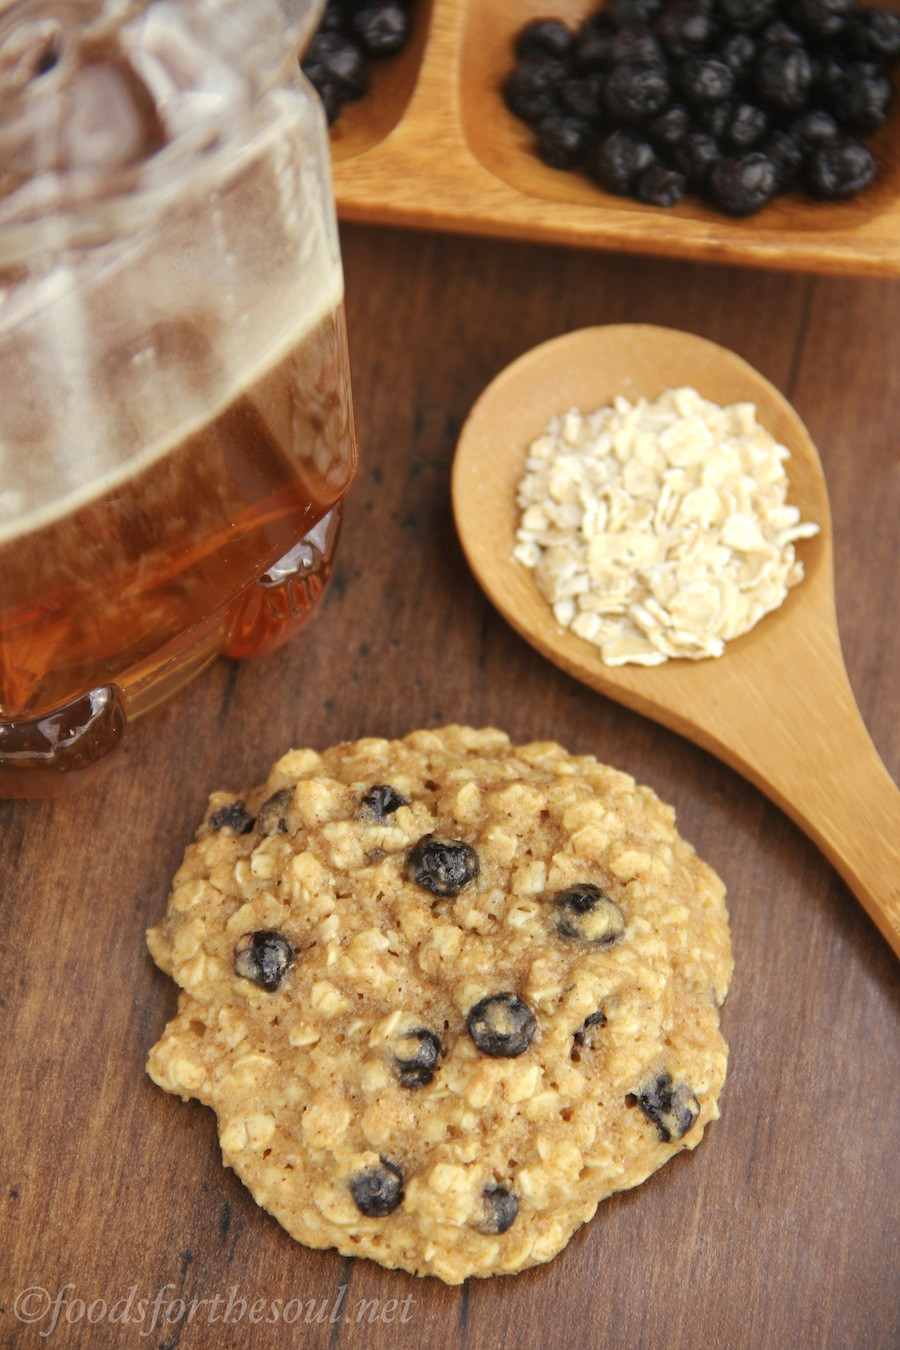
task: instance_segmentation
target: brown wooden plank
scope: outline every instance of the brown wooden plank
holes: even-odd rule
[[[892,337],[900,324],[900,286],[892,282],[815,279],[355,226],[342,232],[361,457],[332,592],[304,637],[271,658],[242,666],[221,662],[138,726],[108,778],[69,801],[0,803],[0,1072],[4,1086],[0,1162],[0,1345],[37,1345],[49,1324],[17,1321],[15,1298],[31,1285],[108,1305],[95,1327],[64,1324],[78,1304],[61,1304],[59,1344],[391,1348],[778,1346],[890,1347],[898,1330],[895,1156],[898,1069],[896,965],[884,943],[814,846],[758,792],[703,751],[582,687],[538,656],[493,611],[466,569],[449,514],[449,470],[457,431],[475,396],[500,367],[537,341],[588,323],[641,320],[690,328],[736,349],[792,397],[818,444],[832,491],[839,615],[851,681],[877,747],[895,775],[900,758],[896,430],[900,416]],[[174,989],[145,955],[142,931],[162,913],[170,879],[212,788],[250,786],[288,745],[394,733],[450,720],[500,724],[516,738],[551,737],[631,771],[676,805],[681,829],[728,882],[738,968],[723,1018],[733,1055],[720,1118],[695,1154],[681,1156],[635,1192],[611,1199],[550,1266],[457,1289],[297,1246],[221,1165],[211,1112],[164,1095],[143,1075],[144,1056],[175,1006]],[[110,1324],[108,1311],[134,1287],[136,1300],[206,1299],[191,1326],[162,1326]],[[299,1323],[249,1324],[253,1300],[303,1300]],[[230,1325],[205,1320],[226,1310],[233,1289]]]

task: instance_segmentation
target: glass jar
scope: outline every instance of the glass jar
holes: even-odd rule
[[[15,0],[0,7],[0,796],[44,796],[79,785],[120,745],[129,721],[169,695],[219,654],[246,657],[270,651],[300,627],[322,593],[339,533],[341,501],[356,465],[339,250],[331,192],[326,123],[319,102],[299,72],[298,53],[318,22],[321,0]]]

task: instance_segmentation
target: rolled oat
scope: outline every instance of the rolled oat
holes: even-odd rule
[[[657,665],[672,657],[702,658],[721,655],[726,642],[750,630],[765,614],[777,608],[804,574],[793,543],[818,533],[818,525],[801,521],[798,509],[787,502],[788,484],[784,464],[790,452],[758,424],[752,403],[717,406],[689,387],[666,391],[656,402],[616,398],[613,405],[587,415],[575,409],[553,420],[531,447],[517,496],[521,514],[514,556],[533,571],[539,588],[552,607],[557,622],[598,647],[606,665]]]

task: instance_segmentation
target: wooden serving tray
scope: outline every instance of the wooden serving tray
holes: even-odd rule
[[[336,202],[340,219],[410,226],[749,265],[845,274],[896,275],[900,270],[900,138],[895,131],[900,109],[895,109],[887,125],[867,140],[880,166],[873,185],[852,201],[828,205],[793,195],[779,198],[756,216],[743,220],[728,219],[687,198],[669,211],[605,194],[584,176],[549,169],[531,152],[532,133],[506,109],[498,88],[513,64],[512,39],[529,19],[554,15],[575,26],[597,7],[596,0],[418,0],[410,44],[398,58],[375,67],[370,94],[343,109],[331,133]]]

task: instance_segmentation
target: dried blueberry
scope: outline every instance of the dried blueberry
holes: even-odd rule
[[[750,150],[761,142],[766,133],[768,121],[764,110],[750,103],[740,103],[731,110],[722,134],[722,141],[729,149],[740,151]]]
[[[444,841],[437,840],[433,835],[426,835],[413,846],[409,854],[409,866],[414,881],[438,897],[455,896],[466,886],[478,877],[480,869],[478,855],[470,845],[458,840]]]
[[[248,834],[254,827],[254,818],[246,809],[242,801],[235,801],[220,808],[212,813],[209,819],[210,826],[215,832],[229,827],[236,835]]]
[[[408,800],[390,785],[374,785],[362,799],[361,808],[364,812],[382,823],[388,815],[392,814],[402,806],[408,805]]]
[[[556,169],[570,169],[579,165],[583,160],[591,142],[594,133],[589,122],[582,118],[561,113],[551,113],[539,123],[537,130],[538,153],[543,162]]]
[[[610,73],[604,87],[604,102],[609,114],[620,123],[627,124],[635,123],[659,113],[668,103],[670,96],[670,86],[668,77],[663,67],[657,63],[644,61],[630,61],[617,64]]]
[[[712,166],[707,183],[708,192],[714,204],[727,214],[737,217],[753,214],[767,204],[775,194],[779,182],[775,166],[770,158],[761,152],[755,151],[743,156],[724,156]]]
[[[587,172],[607,191],[619,195],[629,195],[638,177],[655,162],[655,153],[648,142],[622,129],[612,132],[601,140],[589,153],[586,163]]]
[[[519,1208],[519,1199],[505,1187],[498,1185],[485,1186],[483,1191],[484,1215],[481,1221],[477,1226],[480,1232],[486,1235],[499,1235],[507,1231],[516,1219]]]
[[[608,10],[602,7],[594,10],[585,20],[581,32],[595,31],[605,33],[614,31],[616,26]]]
[[[698,8],[688,0],[675,0],[675,2],[666,6],[656,23],[655,30],[667,54],[674,60],[682,60],[690,54],[699,52],[709,47],[714,31],[714,24],[711,14]]]
[[[399,1034],[392,1039],[391,1048],[401,1085],[410,1088],[424,1087],[432,1081],[442,1046],[439,1038],[433,1031],[422,1028]]]
[[[404,47],[408,39],[410,28],[410,20],[406,8],[396,0],[378,0],[378,3],[366,4],[353,15],[351,27],[353,33],[366,53],[372,57],[379,58],[394,55]]]
[[[806,105],[813,76],[813,69],[810,57],[804,48],[785,44],[777,44],[763,47],[760,51],[755,72],[755,86],[762,104],[781,113],[800,112]]]
[[[326,6],[319,24],[318,31],[331,31],[342,32],[346,31],[347,20],[341,0],[327,0]]]
[[[842,56],[827,52],[815,54],[812,61],[813,79],[810,94],[810,106],[817,105],[827,107],[834,93],[845,80],[849,63]]]
[[[780,193],[790,190],[798,181],[804,161],[804,153],[794,138],[785,131],[777,130],[766,141],[764,149],[775,170],[776,178],[776,192]]]
[[[539,19],[525,25],[516,36],[514,47],[517,58],[538,54],[543,54],[565,59],[571,53],[574,43],[574,35],[562,21],[550,19]]]
[[[616,30],[611,40],[610,53],[613,67],[623,63],[653,64],[661,67],[665,65],[665,56],[660,42],[651,29],[645,25],[636,24],[622,27]]]
[[[535,1034],[536,1020],[532,1011],[517,995],[507,992],[487,996],[479,1001],[470,1011],[467,1020],[468,1030],[478,1050],[492,1058],[511,1058],[519,1056],[527,1050]]]
[[[873,156],[866,146],[848,136],[839,136],[820,145],[811,153],[807,167],[807,186],[811,195],[825,201],[841,200],[854,195],[866,187],[872,180],[876,171],[876,166]]]
[[[752,32],[765,26],[771,19],[777,0],[719,0],[718,7],[723,22],[735,31]]]
[[[891,81],[874,63],[860,62],[850,66],[832,91],[830,107],[838,123],[846,130],[866,132],[874,130],[884,122],[888,114],[892,93]]]
[[[760,42],[764,45],[777,45],[802,46],[803,40],[797,30],[783,20],[779,19],[767,25],[760,35]]]
[[[900,15],[887,10],[868,9],[855,15],[844,30],[844,48],[850,55],[865,59],[893,60],[900,56]]]
[[[841,32],[856,6],[856,0],[792,0],[790,8],[793,21],[806,32],[816,37],[825,38],[834,36]]]
[[[365,94],[369,85],[368,69],[362,52],[355,42],[338,32],[328,31],[317,33],[303,59],[302,69],[318,89],[320,82],[333,83],[343,100],[356,99]]]
[[[681,90],[686,101],[693,106],[702,106],[724,101],[730,97],[733,91],[735,81],[732,69],[725,61],[716,56],[704,55],[690,56],[681,64],[679,76]]]
[[[404,1194],[404,1178],[400,1168],[382,1157],[379,1163],[361,1170],[350,1180],[349,1187],[358,1209],[366,1216],[379,1218],[390,1214],[401,1204]]]
[[[270,930],[260,930],[244,937],[235,949],[234,958],[234,970],[236,975],[254,982],[269,992],[274,992],[279,986],[293,961],[294,953],[290,944],[280,933]]]
[[[557,933],[566,939],[583,941],[604,948],[612,946],[623,937],[625,929],[624,917],[620,908],[600,887],[590,883],[583,883],[571,887],[557,894],[555,902],[558,910]]]
[[[674,1083],[669,1073],[661,1073],[652,1084],[641,1089],[637,1096],[638,1103],[642,1110],[657,1127],[663,1142],[681,1138],[691,1129],[699,1114],[700,1108],[696,1096],[685,1083]]]
[[[593,1032],[600,1029],[606,1025],[607,1019],[605,1013],[601,1010],[597,1010],[586,1018],[581,1026],[573,1035],[574,1046],[592,1048],[593,1042]]]
[[[527,123],[535,124],[557,108],[557,89],[567,77],[568,70],[565,64],[555,59],[531,56],[520,61],[503,84],[502,91],[506,104],[515,115]]]
[[[817,109],[801,115],[790,123],[789,134],[803,152],[811,150],[820,144],[832,139],[841,132],[834,118],[827,112]]]
[[[603,116],[603,76],[596,72],[572,78],[561,84],[559,91],[559,103],[562,108],[592,124],[599,124]]]
[[[683,197],[686,187],[686,180],[683,174],[659,162],[646,170],[637,181],[635,193],[638,200],[647,204],[668,208],[674,206]]]
[[[311,80],[323,106],[329,126],[333,125],[337,118],[345,101],[342,97],[335,83],[323,78],[316,80]]]
[[[662,7],[662,0],[611,0],[608,11],[613,23],[618,27],[651,24]]]
[[[696,110],[697,119],[700,127],[711,135],[719,142],[723,139],[734,112],[734,105],[730,100],[708,105]]]
[[[599,28],[595,25],[589,24],[582,29],[576,40],[573,56],[574,64],[577,70],[584,72],[606,71],[614,64],[613,47],[614,31],[610,28]]]
[[[664,155],[680,143],[691,129],[691,116],[682,104],[674,103],[654,119],[648,128],[648,138]]]
[[[684,174],[690,188],[697,192],[704,188],[712,167],[718,161],[720,154],[718,143],[710,133],[698,130],[690,132],[672,151],[672,160],[676,167]]]
[[[265,835],[270,835],[278,832],[287,833],[287,826],[286,813],[292,802],[293,796],[291,789],[285,788],[277,791],[264,801],[258,813],[256,824],[258,830]]]
[[[742,81],[749,73],[755,60],[757,52],[757,41],[748,33],[736,33],[723,42],[718,52],[719,56],[731,69],[736,81]]]

